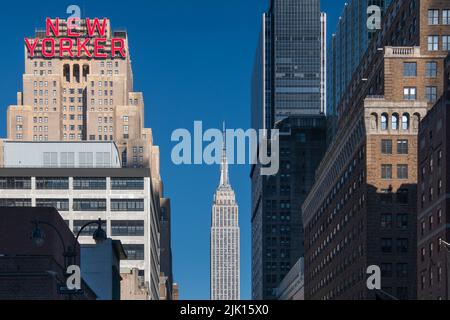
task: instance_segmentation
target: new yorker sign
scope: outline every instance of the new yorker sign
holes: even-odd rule
[[[41,38],[37,37],[34,39],[25,38],[25,43],[28,54],[30,58],[34,58],[40,52],[43,58],[52,58],[56,57],[65,58],[86,58],[105,59],[117,57],[120,58],[126,58],[125,47],[125,42],[123,38],[115,38],[107,39],[106,33],[107,19],[89,18],[84,19],[86,28],[80,28],[81,22],[81,18],[67,18],[67,33],[60,34],[60,26],[61,20],[58,18],[54,19],[46,18],[46,38]],[[107,41],[110,40],[110,45]]]

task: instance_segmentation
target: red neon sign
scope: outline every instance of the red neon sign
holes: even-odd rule
[[[79,27],[81,18],[69,18],[67,21],[67,37],[60,37],[59,27],[60,19],[56,18],[53,22],[50,18],[46,18],[46,38],[41,39],[39,38],[31,39],[25,38],[25,44],[30,58],[34,57],[39,43],[42,56],[46,58],[52,58],[58,56],[61,58],[67,57],[74,58],[80,58],[84,57],[101,59],[119,57],[126,58],[125,47],[125,41],[121,38],[111,38],[111,47],[108,51],[106,46],[107,42],[106,34],[107,18],[101,21],[97,18],[92,19],[86,18],[86,30],[85,34],[80,33]],[[57,44],[59,48],[59,55],[57,54],[55,48]]]

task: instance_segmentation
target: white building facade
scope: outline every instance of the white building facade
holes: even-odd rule
[[[109,237],[115,240],[120,240],[127,255],[127,259],[120,262],[121,273],[126,273],[136,267],[139,271],[142,281],[148,284],[150,293],[149,300],[159,300],[160,242],[160,227],[158,213],[159,199],[152,188],[150,169],[142,168],[0,168],[0,207],[53,207],[57,209],[69,227],[76,235],[84,224],[90,221],[95,221],[101,218],[105,223],[103,227]],[[81,232],[79,240],[79,244],[95,244],[92,235],[98,225],[92,225]]]
[[[211,293],[210,291],[211,300],[240,300],[240,232],[238,220],[238,207],[233,189],[229,183],[228,168],[228,164],[226,154],[226,149],[224,146],[222,157],[220,183],[215,193],[212,211],[211,240],[210,246],[211,248]]]

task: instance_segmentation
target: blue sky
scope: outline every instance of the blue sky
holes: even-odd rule
[[[219,166],[174,166],[169,157],[174,144],[170,140],[172,131],[178,128],[185,128],[192,131],[195,120],[202,120],[204,129],[221,127],[224,120],[229,128],[248,128],[250,124],[250,79],[262,14],[267,8],[268,0],[150,0],[144,1],[128,0],[124,2],[108,1],[10,1],[3,3],[0,15],[0,29],[6,31],[1,34],[5,61],[0,79],[0,136],[6,136],[6,109],[8,105],[15,104],[17,91],[21,90],[24,58],[23,37],[33,35],[35,28],[44,28],[46,16],[65,18],[67,5],[74,4],[80,5],[82,17],[107,17],[111,19],[113,28],[120,29],[126,28],[129,34],[135,90],[144,92],[145,106],[145,125],[153,129],[155,143],[161,147],[161,171],[165,186],[165,196],[172,198],[174,276],[180,287],[180,298],[185,299],[209,299],[209,234],[211,206],[214,192],[219,180]],[[232,166],[230,170],[231,182],[236,192],[240,208],[241,244],[241,297],[248,300],[251,295],[250,189],[249,170],[248,166]],[[322,0],[322,10],[328,13],[329,31],[333,30],[345,0]]]

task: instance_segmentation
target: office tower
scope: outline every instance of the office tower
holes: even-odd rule
[[[210,270],[211,300],[240,300],[240,233],[238,217],[238,206],[235,198],[235,194],[229,182],[228,166],[225,143],[222,152],[221,171],[220,182],[215,194],[212,209],[212,217],[210,247],[211,270]]]
[[[367,11],[370,6],[375,5],[379,7],[383,16],[386,10],[389,6],[392,0],[351,0],[346,2],[342,13],[337,24],[335,33],[332,35],[328,49],[327,88],[327,116],[333,117],[337,116],[337,106],[342,95],[351,81],[353,73],[359,65],[361,59],[364,55],[369,44],[376,31],[367,28],[368,15]]]
[[[271,0],[269,10],[263,14],[262,23],[262,28],[255,60],[252,83],[252,128],[273,128],[275,123],[291,115],[316,115],[321,113],[320,97],[321,87],[321,17],[319,0]]]
[[[144,104],[142,92],[133,92],[133,76],[127,35],[126,31],[111,31],[110,20],[106,19],[81,19],[74,24],[62,19],[46,19],[46,30],[38,30],[33,38],[25,38],[25,71],[23,75],[23,91],[17,94],[17,105],[9,106],[7,113],[7,139],[0,141],[1,203],[5,206],[19,206],[25,203],[32,206],[44,205],[53,206],[57,208],[74,233],[78,232],[84,222],[101,218],[106,221],[107,234],[113,238],[121,240],[128,255],[128,260],[121,263],[121,273],[127,273],[137,268],[141,288],[148,287],[148,299],[159,299],[161,214],[166,203],[160,171],[159,148],[153,142],[152,130],[144,127]],[[80,243],[88,244],[92,241],[88,235],[92,230],[87,229],[80,237]],[[30,151],[35,157],[27,157]]]
[[[325,81],[326,59],[324,46],[326,42],[326,15],[320,13],[320,2],[316,0],[297,1],[289,0],[272,0],[268,12],[263,14],[262,29],[255,58],[252,82],[252,103],[251,107],[252,127],[256,129],[280,129],[280,171],[274,176],[261,176],[259,165],[254,165],[251,170],[252,194],[252,299],[277,299],[277,287],[281,281],[303,255],[303,229],[300,208],[314,181],[314,172],[325,150],[326,136],[326,122],[323,114],[325,102]]]
[[[445,90],[443,95],[423,120],[420,125],[418,141],[419,141],[418,176],[418,254],[418,300],[450,300],[450,295],[450,246],[442,242],[450,243],[449,204],[448,200],[449,188],[448,182],[449,170],[449,143],[450,115],[449,111],[450,103],[450,55],[446,58],[444,77]],[[439,12],[443,17],[447,17],[446,23],[449,23],[450,12],[447,8]],[[437,70],[432,67],[433,72]]]
[[[386,12],[381,31],[375,34],[353,75],[350,84],[343,93],[337,108],[339,118],[336,135],[317,171],[315,184],[303,205],[303,220],[305,228],[305,299],[373,299],[377,296],[386,298],[390,295],[400,299],[415,299],[417,295],[417,252],[417,163],[419,123],[443,92],[443,79],[444,60],[448,53],[442,45],[450,31],[450,26],[441,24],[435,19],[434,10],[443,11],[446,5],[441,1],[424,0],[420,1],[394,1]],[[366,270],[371,265],[380,266],[382,291],[368,289]]]

